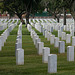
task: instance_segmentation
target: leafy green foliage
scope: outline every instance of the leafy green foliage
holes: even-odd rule
[[[63,1],[59,0],[42,0],[41,2],[45,8],[47,8],[49,11],[54,12],[60,9],[61,5],[61,2]]]
[[[71,8],[72,4],[73,4],[74,0],[63,0],[62,5],[63,7],[67,8]]]
[[[31,12],[39,10],[38,9],[39,4],[41,0],[36,1],[38,0],[4,0],[4,9],[8,11],[9,12],[13,12],[11,13],[15,14],[19,15],[17,14],[21,15],[26,12]]]

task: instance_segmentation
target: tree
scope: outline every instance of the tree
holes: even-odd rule
[[[22,1],[20,0],[15,1],[17,0],[4,0],[3,3],[3,8],[4,6],[3,10],[5,11],[9,11],[7,12],[11,15],[9,16],[14,15],[15,15],[15,14],[19,17],[23,24],[24,22],[22,16],[23,12],[25,11],[22,5]]]
[[[72,8],[75,8],[71,6],[73,6],[73,3],[75,0],[62,0],[62,4],[61,4],[64,9],[64,25],[66,25],[66,12],[67,14],[66,10],[69,9],[71,11]]]
[[[29,16],[30,14],[34,14],[34,13],[39,11],[41,7],[40,2],[42,0],[23,0],[23,3],[25,3],[25,7],[26,15],[26,21],[28,25],[29,21]]]
[[[53,15],[55,20],[56,18],[59,23],[59,19],[61,15],[62,10],[61,9],[61,4],[62,0],[42,0],[41,3],[43,4],[44,8],[47,8],[47,11]]]
[[[74,19],[74,33],[75,31],[75,0],[72,0],[74,1],[70,4],[72,4],[70,8],[70,11]]]
[[[23,14],[26,14],[26,28],[28,23],[29,23],[29,17],[32,12],[37,11],[37,10],[39,6],[38,6],[41,0],[4,0],[3,3],[4,7],[3,5],[4,9],[4,11],[8,11],[9,15],[10,13],[15,14],[19,17],[23,24],[24,22],[24,21],[22,17]]]
[[[0,11],[2,11],[2,7],[3,3],[2,4],[3,0],[0,0]]]
[[[75,21],[75,0],[72,0],[71,7],[70,6],[70,11]]]

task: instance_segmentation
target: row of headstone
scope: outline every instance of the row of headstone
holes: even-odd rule
[[[39,18],[41,19],[33,18],[35,19],[29,19],[30,23],[32,21],[35,23],[39,22],[43,23],[50,22],[48,23],[55,22],[57,23],[58,22],[54,19],[47,19],[41,18],[43,19]]]
[[[16,24],[11,24],[8,28],[10,33],[14,28],[16,25],[17,27],[17,22]]]
[[[59,22],[61,23],[57,23],[54,19],[51,19],[47,20],[49,19],[45,19],[46,22],[44,24],[43,19],[41,19],[41,23],[38,19],[36,19],[32,21],[38,20],[37,21],[39,22],[34,24],[36,24],[42,25],[44,29],[45,29],[51,32],[52,30],[53,32],[53,29],[57,31],[59,30],[64,31],[62,30],[69,31],[70,31],[71,34],[71,30],[73,34],[74,32],[74,24],[72,23],[73,24],[68,24],[63,26],[63,23]],[[38,30],[38,25],[37,28]],[[33,25],[32,23],[31,25]],[[49,21],[50,21],[50,22],[49,23]],[[31,22],[30,21],[30,23],[31,23]],[[39,24],[39,23],[40,23],[41,24]]]
[[[42,32],[41,27],[43,27],[39,24],[41,23],[37,23],[36,22],[35,27],[39,32]]]
[[[19,26],[17,34],[17,37],[15,45],[15,51],[16,61],[16,65],[24,65],[24,49],[22,49],[22,23],[20,23]]]
[[[0,22],[5,22],[9,19],[0,18]]]
[[[50,44],[54,44],[54,47],[58,47],[59,49],[59,53],[65,53],[65,42],[64,41],[60,41],[58,37],[55,37],[55,35],[52,35],[50,32],[46,31],[45,39],[46,37],[49,42],[50,40]]]
[[[10,33],[14,28],[16,25],[14,24],[15,25],[10,25],[10,27],[9,27],[1,34],[0,39],[0,51],[2,50],[2,46],[3,48],[5,41],[6,43],[7,38],[10,34]]]
[[[61,32],[59,29],[58,31],[58,37],[61,37],[61,40],[66,40],[66,43],[71,43],[71,36],[73,35],[69,34],[66,34],[66,32]]]
[[[58,40],[60,36],[61,38],[61,40],[66,40],[66,43],[71,43],[71,36],[73,35],[70,34],[66,34],[66,32],[62,32],[61,30],[58,30]],[[49,40],[51,44],[54,44],[54,38],[55,36],[51,34],[53,33],[50,33],[53,32],[53,27],[52,30],[51,32],[48,31],[49,30],[43,29],[43,34],[45,37],[46,39],[47,37],[48,42]],[[39,28],[38,27],[40,25],[35,25],[38,26],[35,28],[40,32],[39,30],[41,29]],[[73,33],[71,32],[73,34],[75,33],[73,31]],[[42,27],[42,26],[41,25],[41,27]],[[37,29],[37,28],[38,28],[39,29]]]
[[[30,33],[32,28],[30,24],[27,24],[27,28]]]
[[[61,30],[59,30],[61,33],[60,34],[61,36],[60,36],[62,40],[66,40],[66,43],[71,43],[71,36],[74,36],[74,31],[72,26],[74,26],[73,24],[70,28],[69,27],[67,28],[68,25],[66,27],[64,26],[64,28],[67,28],[67,29],[64,29],[65,31],[70,31],[70,34],[67,34],[65,32],[63,32],[63,27],[61,27]],[[75,43],[74,42],[75,42],[75,37],[72,37],[72,46],[69,46],[67,47],[67,61],[74,61],[74,46],[75,46]],[[59,41],[57,42],[58,43],[58,47],[60,48],[58,49],[59,53],[65,53],[65,42],[64,41]],[[51,36],[49,34],[52,34],[47,31],[45,28],[44,31],[47,31],[46,33],[48,32],[48,34],[46,34],[46,37],[48,41],[50,39],[50,37],[47,37],[47,36]],[[58,38],[59,39],[58,37],[55,37],[54,41]],[[52,70],[49,69],[49,71],[48,72]],[[50,67],[53,65],[50,65]],[[45,36],[45,33],[44,33]],[[50,61],[49,62],[51,63]],[[54,44],[55,45],[55,43]],[[50,59],[50,57],[49,58]],[[52,63],[54,63],[52,62]],[[59,34],[58,35],[59,35]],[[52,38],[53,39],[53,38]],[[59,43],[58,43],[59,42]],[[57,45],[57,44],[56,44]],[[51,55],[50,55],[51,56]],[[50,73],[51,73],[51,72]]]
[[[65,42],[64,41],[60,41],[58,40],[59,38],[55,37],[55,41],[58,43],[59,42],[59,44],[58,45],[59,45],[59,53],[65,53]],[[62,40],[66,40],[66,43],[70,43],[71,42],[71,35],[69,34],[66,35],[66,33],[64,32],[59,33],[61,34],[62,37]],[[51,39],[51,43],[53,44],[54,43],[53,37],[54,38],[53,35],[51,35],[51,38],[49,38],[51,33],[50,33],[47,30],[45,30],[46,31],[46,33],[45,33],[46,35],[45,36],[47,38],[47,40],[50,40]],[[74,45],[74,40],[73,40],[73,44],[72,45]],[[57,38],[58,42],[56,41]],[[57,45],[56,43],[54,45]],[[47,32],[49,33],[47,34]],[[47,36],[49,36],[47,37]],[[74,56],[74,54],[73,55]],[[73,38],[74,39],[74,38]],[[58,46],[57,46],[58,47]],[[68,55],[67,56],[68,56]]]
[[[48,63],[48,72],[51,73],[56,73],[57,71],[57,55],[55,54],[50,54],[50,48],[48,47],[44,47],[44,43],[42,42],[41,41],[41,40],[35,31],[31,29],[31,37],[33,40],[34,44],[37,49],[37,53],[40,55],[42,55],[42,62],[44,63]],[[53,65],[52,67],[50,66]],[[53,63],[53,61],[54,61],[54,62]]]
[[[66,21],[67,25],[69,22],[69,24],[74,23],[74,19],[72,18],[67,18]],[[60,23],[63,23],[65,21],[62,19],[60,19]]]
[[[74,46],[68,46],[67,49],[67,61],[74,61]]]
[[[61,40],[66,40],[66,43],[71,43],[71,36],[73,36],[74,35],[74,31],[72,29],[71,34],[67,34],[65,32],[63,32],[63,27],[61,26],[61,27],[59,27],[60,30],[58,30],[58,39],[59,39],[59,37],[61,37]],[[43,34],[45,36],[45,38],[47,38],[47,40],[49,41],[49,40],[51,41],[51,44],[53,44],[54,43],[54,40],[53,37],[52,37],[52,40],[50,40],[50,36],[52,36],[52,34],[51,33],[53,31],[53,27],[51,27],[52,28],[51,30],[52,30],[51,32],[48,31],[50,30],[49,26],[45,25],[44,26],[47,26],[47,27],[49,30],[46,29],[43,29]],[[38,27],[39,26],[38,24],[40,23],[37,24],[37,25],[35,24],[37,26],[36,29],[39,31],[41,29]],[[41,25],[40,26],[42,27]],[[46,28],[46,27],[45,27]],[[41,28],[42,29],[42,28]],[[42,30],[41,30],[42,31]],[[53,41],[52,40],[53,40]]]
[[[1,34],[0,39],[0,50],[1,52],[3,45],[4,47],[4,43],[5,43],[7,38],[9,35],[9,29],[7,29]]]
[[[50,54],[50,55],[48,55],[48,60],[47,60],[47,57],[46,54],[48,54],[49,52],[47,53],[47,50],[49,50],[49,48],[43,46],[43,42],[38,42],[38,46],[40,47],[38,49],[41,50],[41,51],[38,51],[38,53],[41,52],[40,55],[45,54],[45,55],[43,55],[43,62],[46,63],[48,62],[48,71],[49,73],[54,73],[54,72],[56,73],[57,72],[57,69],[56,68],[58,67],[56,65],[57,64],[57,56],[52,54],[52,55]],[[67,61],[74,61],[74,47],[73,46],[75,46],[74,41],[75,40],[74,37],[72,37],[73,39],[72,41],[73,41],[73,44],[72,44],[73,46],[69,46],[67,47]],[[65,42],[64,41],[60,41],[58,40],[59,38],[55,37],[55,41],[57,42],[54,45],[57,45],[58,42],[60,43],[58,45],[57,47],[59,46],[59,49],[58,50],[59,50],[59,53],[65,53]],[[67,42],[70,43],[71,40],[68,39],[72,39],[70,38],[70,34],[67,34]],[[53,68],[53,67],[56,67],[56,68]],[[58,42],[56,40],[58,40]],[[44,51],[42,51],[43,49]],[[55,63],[53,64],[53,62]],[[52,37],[53,40],[53,37]],[[42,52],[44,52],[42,53]],[[46,58],[44,59],[44,58]],[[53,58],[51,59],[51,58]],[[54,59],[56,59],[54,60]],[[51,66],[53,66],[51,67]],[[69,40],[69,41],[68,40]],[[46,51],[45,50],[46,50]],[[46,52],[46,53],[45,53]],[[51,60],[52,60],[52,61]],[[55,65],[54,64],[55,64]],[[53,69],[52,69],[53,68]]]
[[[8,27],[11,26],[9,25],[18,24],[18,20],[19,22],[18,18],[17,20],[15,19],[11,19],[6,23],[8,23]],[[15,21],[16,21],[16,22],[15,23]]]
[[[1,31],[7,28],[7,23],[3,22],[5,23],[0,22],[0,31]]]
[[[45,30],[45,39],[46,37],[49,42],[50,40],[50,44],[54,44],[54,47],[59,47],[59,53],[65,53],[65,42],[63,41],[59,41],[59,37],[54,37],[56,36],[51,34],[53,33],[48,32],[50,31]],[[35,41],[35,38],[34,39]],[[70,38],[69,37],[69,39],[70,39]],[[62,48],[62,49],[61,50],[61,48]]]
[[[75,37],[73,36],[74,34],[74,31],[72,29],[73,32],[70,32],[73,34],[65,34],[67,33],[60,31],[62,30],[58,30],[58,36],[61,37],[62,40],[66,40],[66,43],[71,43],[71,35],[72,37],[72,46],[68,46],[67,49],[67,60],[70,61],[74,61],[74,51],[75,41]],[[59,41],[59,38],[54,36],[55,35],[52,35],[49,31],[45,30],[45,38],[47,38],[48,42],[50,39],[50,44],[54,44],[54,47],[59,47],[58,51],[59,49],[59,53],[65,53],[65,42],[63,41]],[[72,51],[71,52],[71,50],[72,50]]]
[[[58,47],[59,48],[58,51],[60,53],[65,53],[65,42],[63,41],[59,41],[59,38],[60,36],[62,40],[66,40],[66,43],[71,43],[71,35],[69,34],[64,33],[66,32],[60,32],[62,31],[58,30],[58,35],[59,37],[54,37],[56,36],[51,34],[53,33],[48,32],[50,31],[45,30],[45,39],[46,37],[49,42],[50,40],[50,44],[54,44],[54,47]],[[75,46],[75,40],[74,42],[75,38],[75,37],[72,37],[72,46]],[[34,39],[35,39],[35,38],[34,37]]]

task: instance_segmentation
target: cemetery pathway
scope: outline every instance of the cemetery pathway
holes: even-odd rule
[[[24,58],[25,62],[25,72],[29,74],[27,75],[39,75],[43,74],[43,75],[47,74],[47,64],[43,64],[42,61],[42,56],[39,56],[37,53],[37,49],[35,47],[30,35],[30,32],[28,32],[27,27],[26,29],[23,25],[22,28],[22,40],[23,38],[22,42],[23,40],[22,46],[24,47],[22,47],[24,50],[25,60]]]

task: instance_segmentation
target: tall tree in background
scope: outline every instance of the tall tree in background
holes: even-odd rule
[[[74,21],[74,33],[75,31],[75,0],[71,0],[73,1],[71,4],[70,11],[73,17]]]
[[[64,25],[66,25],[66,12],[67,14],[66,10],[69,9],[72,15],[72,12],[75,12],[71,9],[74,9],[74,5],[73,5],[75,0],[62,0],[62,6],[64,9]]]
[[[53,15],[56,20],[57,18],[58,23],[59,22],[59,18],[60,18],[62,12],[61,8],[61,4],[62,0],[42,0],[41,2],[45,9],[46,7],[47,9],[47,11]]]
[[[2,12],[3,6],[2,8],[3,4],[3,0],[0,0],[0,12]]]
[[[36,12],[38,8],[41,0],[4,0],[3,3],[4,7],[3,5],[4,9],[5,12],[5,10],[9,12],[7,13],[15,14],[19,17],[22,22],[23,24],[24,22],[24,21],[22,17],[23,14],[26,14],[26,28],[28,23],[29,23],[29,18],[30,14],[36,10]]]
[[[25,6],[24,6],[26,14],[26,22],[28,25],[29,21],[29,16],[30,14],[34,14],[35,12],[39,11],[41,7],[40,2],[42,0],[23,0],[23,3],[25,3]]]
[[[11,15],[9,16],[14,15],[15,15],[15,14],[19,17],[23,24],[24,22],[24,21],[22,17],[23,13],[25,10],[24,9],[24,5],[22,1],[23,0],[16,0],[18,1],[14,0],[4,0],[3,3],[4,7],[3,5],[4,8],[4,11],[9,11],[7,12]]]

